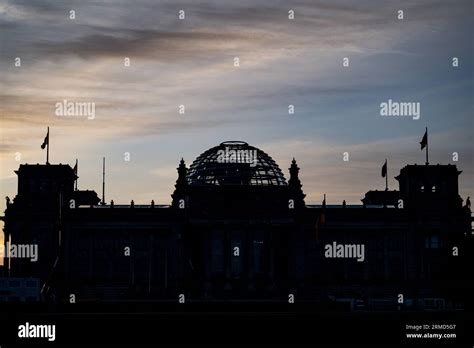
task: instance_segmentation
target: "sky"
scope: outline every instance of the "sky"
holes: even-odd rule
[[[50,162],[74,164],[79,159],[79,189],[95,189],[100,195],[102,156],[107,158],[106,200],[124,203],[148,204],[152,199],[159,204],[169,204],[177,175],[176,169],[182,157],[188,166],[200,153],[226,140],[242,140],[265,151],[278,163],[287,179],[291,158],[296,157],[307,203],[319,204],[326,192],[328,204],[350,203],[358,205],[367,190],[384,189],[385,181],[380,174],[381,165],[388,159],[389,189],[399,188],[394,178],[405,164],[424,163],[426,157],[419,144],[427,126],[429,130],[430,163],[455,164],[463,171],[460,177],[460,197],[474,196],[473,107],[474,2],[467,0],[366,1],[268,0],[210,1],[82,0],[0,1],[0,211],[5,209],[5,196],[15,197],[17,181],[14,171],[22,163],[44,163],[46,154],[40,147],[49,125],[50,129]],[[389,100],[420,103],[420,118],[380,116],[380,104]],[[56,116],[56,104],[64,101],[95,103],[95,118]],[[294,105],[294,114],[287,113],[289,104]],[[185,105],[185,114],[179,114],[179,105]],[[343,161],[343,152],[349,153],[349,161]],[[458,162],[453,161],[453,152],[459,153]],[[458,67],[453,67],[453,57],[458,58]],[[344,57],[349,59],[349,66],[343,66]],[[294,19],[289,19],[289,11],[294,11]],[[179,19],[181,9],[186,17]],[[128,57],[130,65],[123,64]]]

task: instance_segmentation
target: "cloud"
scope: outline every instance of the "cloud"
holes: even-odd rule
[[[163,60],[167,61],[195,59],[212,51],[226,49],[226,43],[230,41],[249,39],[242,35],[231,33],[222,33],[198,31],[186,32],[172,32],[152,30],[121,30],[117,32],[112,32],[101,34],[86,35],[72,41],[60,42],[47,42],[35,44],[39,54],[47,56],[77,56],[85,60],[104,57],[120,57],[145,58],[149,59],[153,56],[154,61]]]
[[[307,201],[319,202],[324,191],[331,201],[358,201],[373,181],[378,183],[379,165],[389,153],[392,168],[419,158],[420,153],[410,147],[415,135],[424,125],[394,120],[385,123],[375,114],[379,102],[390,97],[417,98],[423,101],[423,121],[439,135],[444,128],[446,136],[433,138],[433,148],[472,154],[466,134],[472,127],[472,45],[470,39],[472,10],[469,2],[421,1],[356,1],[244,1],[220,3],[213,1],[20,1],[0,4],[0,25],[2,29],[0,119],[2,175],[9,175],[18,164],[11,159],[12,152],[21,151],[25,161],[36,162],[44,157],[39,147],[47,125],[51,126],[54,137],[54,158],[70,162],[77,155],[85,162],[105,154],[119,156],[132,147],[135,159],[132,166],[120,167],[125,177],[118,177],[114,195],[128,202],[133,194],[145,198],[153,192],[167,200],[175,178],[175,164],[183,154],[189,163],[199,151],[229,138],[240,138],[261,147],[276,159],[285,174],[293,155],[299,160]],[[54,116],[54,103],[64,100],[96,102],[97,117],[94,121],[62,119]],[[172,173],[150,172],[156,165],[149,162],[159,157],[159,165],[172,166]],[[461,67],[455,71],[448,64],[453,53],[461,57]],[[472,175],[473,162],[460,162],[466,178]],[[345,166],[340,160],[341,152],[350,151],[353,161]],[[83,166],[82,178],[95,178],[94,169]],[[140,175],[140,184],[124,184],[127,176]],[[287,109],[289,103],[296,104],[296,114],[289,117]],[[351,68],[343,69],[341,59],[350,56]],[[22,57],[22,68],[15,68],[12,63],[15,57]],[[177,14],[180,9],[186,10],[186,20],[178,21]],[[396,20],[397,9],[405,10],[405,20]],[[76,9],[77,20],[68,20],[69,9]],[[288,9],[295,9],[296,20],[287,20]],[[179,115],[177,111],[180,104],[186,105],[186,115]],[[131,67],[123,67],[123,57],[131,57]],[[2,186],[4,192],[14,192],[15,185]],[[242,66],[235,68],[232,61],[238,55]],[[165,179],[150,189],[156,177]],[[465,193],[473,189],[463,181]]]

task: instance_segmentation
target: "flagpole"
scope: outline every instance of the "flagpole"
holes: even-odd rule
[[[385,174],[386,182],[386,189],[384,190],[388,191],[388,169],[387,158],[386,161],[386,176]]]
[[[49,125],[48,127],[47,134],[48,140],[46,145],[47,147],[47,155],[46,164],[49,164]]]
[[[428,139],[428,135],[427,126],[426,128],[426,136],[427,134],[426,143],[426,165],[429,165],[428,156],[428,143],[429,143]]]
[[[78,167],[78,160],[76,157],[76,171],[75,175],[76,173],[75,186],[75,191],[79,190],[78,189],[78,185],[77,187],[78,181],[77,173]]]
[[[103,178],[102,187],[102,202],[100,203],[102,206],[106,205],[105,200],[105,157],[103,157],[103,171],[102,180]]]

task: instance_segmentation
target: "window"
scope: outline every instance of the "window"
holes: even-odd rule
[[[16,280],[10,280],[10,284],[9,282],[10,287],[20,287],[20,281]]]
[[[439,241],[438,236],[432,236],[431,239],[431,245],[430,243],[431,248],[439,248],[440,245]]]
[[[429,298],[425,299],[424,300],[424,305],[425,309],[432,310],[437,310],[445,308],[445,304],[444,299],[434,298],[435,299]]]
[[[253,271],[256,273],[263,273],[264,271],[264,242],[263,233],[261,232],[257,232],[254,236],[252,245],[253,249]]]
[[[28,287],[33,288],[37,286],[37,282],[33,280],[33,282],[31,279],[30,281],[26,281],[26,287]]]
[[[425,237],[425,248],[428,249],[438,249],[440,246],[440,242],[438,236],[434,235],[429,236]]]
[[[233,239],[231,243],[232,251],[231,249],[232,255],[232,259],[231,263],[232,273],[234,277],[238,276],[242,273],[243,269],[243,252],[242,248],[243,244],[241,240],[239,239]],[[238,255],[235,254],[238,249]]]
[[[424,192],[424,187],[423,184],[420,188],[420,192]]]
[[[432,192],[436,192],[436,186],[432,186]]]
[[[221,233],[213,233],[211,243],[211,265],[212,273],[216,274],[217,273],[224,273],[224,254],[223,239]]]

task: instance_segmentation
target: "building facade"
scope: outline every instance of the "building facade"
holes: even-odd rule
[[[243,142],[225,142],[204,152],[187,168],[183,160],[179,163],[177,180],[170,205],[119,205],[100,201],[95,192],[74,190],[75,172],[69,165],[21,165],[18,171],[18,194],[7,206],[4,219],[5,243],[11,245],[38,245],[38,261],[5,255],[5,277],[32,277],[40,279],[42,300],[67,301],[72,293],[79,301],[118,301],[125,300],[174,301],[181,294],[194,301],[287,301],[290,294],[298,300],[325,303],[347,302],[351,308],[388,309],[403,306],[415,309],[443,308],[452,309],[463,308],[467,294],[471,290],[468,265],[473,261],[470,203],[464,205],[458,189],[459,172],[454,165],[407,165],[397,177],[400,187],[399,191],[369,191],[358,205],[328,206],[324,200],[321,205],[307,205],[295,159],[290,164],[288,181],[272,158],[264,152]]]

